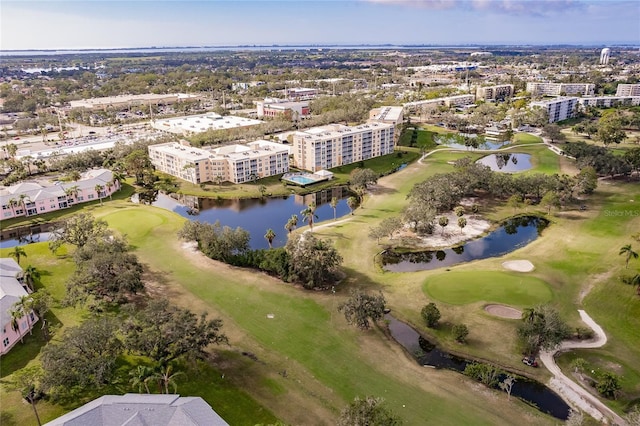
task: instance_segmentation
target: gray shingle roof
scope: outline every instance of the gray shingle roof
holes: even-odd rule
[[[177,426],[229,426],[201,397],[181,397],[177,395],[137,394],[126,394],[124,395],[107,395],[90,402],[81,407],[46,424],[45,426]]]

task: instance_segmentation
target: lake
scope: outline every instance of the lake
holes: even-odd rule
[[[315,223],[334,219],[334,212],[329,203],[332,197],[337,198],[336,219],[351,213],[345,199],[352,195],[345,186],[320,191],[309,195],[294,195],[279,197],[267,197],[255,199],[224,199],[202,198],[183,196],[179,199],[175,199],[167,195],[159,194],[158,199],[153,205],[173,211],[188,219],[209,223],[219,221],[222,226],[228,226],[232,228],[240,227],[248,231],[251,236],[250,245],[252,249],[264,249],[269,247],[268,243],[264,236],[268,228],[274,229],[276,236],[273,242],[273,247],[281,247],[286,244],[288,235],[284,227],[291,215],[298,215],[298,228],[306,226],[300,213],[310,202],[315,202],[317,207]]]
[[[485,236],[456,247],[439,250],[432,250],[408,252],[401,252],[391,249],[382,253],[383,268],[388,271],[395,272],[413,272],[423,270],[429,270],[471,261],[504,255],[525,246],[536,239],[548,225],[548,220],[535,216],[523,216],[506,220],[499,228]]]

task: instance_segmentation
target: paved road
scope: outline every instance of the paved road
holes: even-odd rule
[[[599,348],[606,344],[607,338],[602,328],[583,310],[578,310],[582,321],[594,331],[596,336],[593,340],[585,341],[565,341],[557,348],[552,351],[545,351],[540,353],[540,358],[545,367],[555,376],[549,381],[549,386],[563,397],[570,404],[579,408],[597,420],[609,424],[613,424],[622,426],[627,425],[625,421],[593,395],[583,388],[578,384],[567,377],[560,369],[555,361],[554,356],[558,353],[573,349],[592,348]]]

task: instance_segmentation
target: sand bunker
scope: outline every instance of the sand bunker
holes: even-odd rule
[[[521,319],[522,313],[520,310],[505,305],[495,304],[485,305],[484,310],[488,313],[498,317],[510,319]]]
[[[515,260],[511,261],[506,261],[501,264],[506,269],[513,271],[522,272],[530,272],[534,270],[534,265],[530,261],[526,260]]]

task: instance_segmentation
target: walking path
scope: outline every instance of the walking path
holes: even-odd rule
[[[565,375],[558,366],[555,361],[554,357],[557,353],[566,351],[571,349],[594,348],[598,348],[604,346],[607,341],[606,335],[601,327],[583,310],[578,310],[582,321],[594,330],[596,337],[588,341],[566,341],[554,350],[541,352],[540,358],[545,367],[555,376],[549,380],[549,387],[562,396],[567,402],[585,412],[597,420],[606,424],[613,424],[622,426],[627,425],[625,421],[593,395]]]

